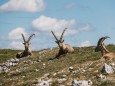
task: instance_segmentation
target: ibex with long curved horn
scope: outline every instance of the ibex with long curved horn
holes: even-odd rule
[[[59,48],[59,52],[55,58],[59,58],[59,56],[64,55],[62,54],[73,53],[74,51],[74,50],[70,45],[66,44],[64,44],[63,36],[65,32],[67,29],[66,27],[63,31],[61,36],[60,39],[57,38],[53,31],[51,31],[53,35],[56,40],[57,45],[58,43]]]
[[[115,54],[111,52],[109,52],[109,49],[108,51],[103,42],[103,41],[108,38],[111,38],[107,36],[104,37],[100,38],[98,42],[96,49],[95,47],[95,52],[97,52],[101,51],[102,56],[105,58],[115,58]]]
[[[25,57],[30,55],[31,56],[32,55],[32,51],[30,50],[29,45],[31,44],[30,41],[33,35],[34,36],[36,34],[31,34],[27,41],[26,40],[23,34],[21,34],[24,41],[24,43],[23,43],[25,47],[25,50],[22,52],[18,52],[16,56],[16,58],[20,58]]]

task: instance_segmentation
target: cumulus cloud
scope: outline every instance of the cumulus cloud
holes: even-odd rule
[[[34,28],[35,29],[39,31],[46,32],[44,33],[48,33],[52,30],[56,32],[55,33],[59,36],[61,32],[62,34],[62,30],[65,28],[68,28],[67,33],[66,31],[65,35],[75,34],[83,31],[90,31],[92,27],[91,28],[90,24],[83,24],[82,26],[78,27],[77,26],[77,21],[74,19],[69,20],[63,19],[59,19],[45,16],[41,16],[37,18],[38,19],[33,20],[32,25]]]
[[[23,39],[21,35],[23,33],[26,40],[27,40],[28,37],[29,37],[30,35],[28,36],[28,34],[26,32],[25,28],[19,27],[12,30],[8,33],[8,35],[7,35],[8,37],[5,39],[8,40],[9,43],[8,44],[7,46],[8,46],[8,48],[10,48],[10,49],[19,49],[19,50],[23,50],[24,49],[24,45],[23,45]],[[27,36],[28,36],[28,37]]]
[[[91,45],[90,41],[85,41],[81,43],[80,47],[84,47],[91,46]]]
[[[9,44],[9,48],[14,49],[24,49],[24,47],[22,43],[22,42],[13,41]]]
[[[67,33],[65,34],[73,34],[78,33],[78,30],[74,28],[76,24],[76,21],[74,19],[70,20],[60,19],[53,18],[44,16],[41,16],[37,18],[38,19],[33,20],[32,25],[35,29],[41,31],[46,32],[46,33],[51,31],[52,30],[56,32],[56,34],[57,34],[61,33],[63,29],[67,27],[68,28],[69,28]]]
[[[14,29],[8,33],[8,39],[11,40],[21,39],[22,37],[21,38],[21,33],[22,33],[26,36],[27,35],[24,28],[20,27],[19,27],[15,29]]]
[[[43,0],[9,0],[9,1],[1,6],[0,7],[0,11],[20,11],[33,12],[39,12],[44,10],[46,6]]]

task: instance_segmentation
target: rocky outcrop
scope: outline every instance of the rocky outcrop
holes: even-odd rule
[[[2,64],[0,64],[0,73],[4,73],[5,72],[6,73],[10,71],[10,67],[12,67],[18,64],[19,63],[19,59],[13,58],[11,59],[6,62]]]

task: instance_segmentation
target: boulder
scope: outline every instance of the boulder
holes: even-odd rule
[[[110,74],[114,73],[114,67],[112,67],[112,66],[105,63],[104,64],[102,69],[102,73],[105,74]]]

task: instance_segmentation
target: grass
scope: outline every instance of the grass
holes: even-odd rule
[[[100,60],[101,54],[99,53],[95,53],[94,50],[95,47],[93,46],[90,47],[85,47],[77,48],[79,47],[74,47],[75,51],[73,54],[69,54],[65,56],[61,56],[63,57],[59,59],[50,60],[48,59],[55,57],[56,53],[57,55],[58,50],[57,48],[53,48],[53,50],[49,50],[33,51],[33,55],[32,57],[28,57],[22,58],[19,64],[20,65],[14,66],[16,67],[11,67],[11,68],[10,72],[6,73],[4,73],[0,74],[0,83],[3,83],[3,86],[34,86],[34,84],[37,84],[39,79],[44,76],[44,74],[50,73],[49,74],[48,78],[53,79],[52,86],[60,86],[59,82],[58,84],[58,79],[64,78],[63,77],[63,75],[66,75],[67,79],[68,80],[62,83],[63,84],[67,86],[70,86],[71,83],[74,78],[77,79],[81,79],[79,80],[86,79],[86,80],[91,79],[93,82],[93,86],[113,86],[114,83],[115,85],[115,82],[113,81],[98,82],[98,79],[94,77],[98,74],[100,74],[101,68],[103,62]],[[4,49],[0,50],[0,63],[3,63],[8,60],[14,57],[15,57],[16,53],[20,51],[17,50]],[[113,45],[108,45],[107,47],[110,51],[115,52],[115,46]],[[72,66],[73,67],[75,68],[73,69],[77,71],[75,74],[68,71],[68,68]],[[83,68],[87,70],[83,73],[80,71],[77,70],[81,69],[79,68]],[[97,70],[99,70],[98,72],[94,72]],[[113,78],[115,75],[114,73]],[[31,60],[30,62],[28,61]],[[90,66],[88,65],[91,64]],[[88,69],[90,68],[91,70]],[[25,62],[26,61],[28,62]]]
[[[0,63],[2,63],[11,58],[15,57],[15,55],[17,51],[12,50],[8,49],[1,49],[0,52]]]

